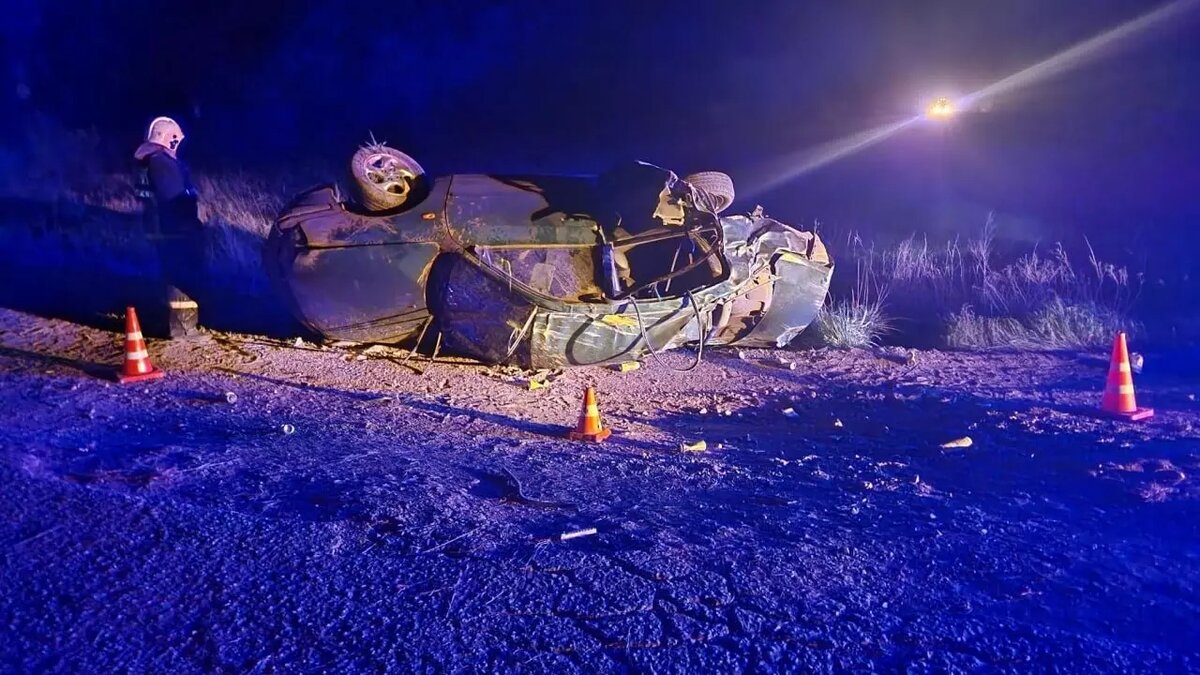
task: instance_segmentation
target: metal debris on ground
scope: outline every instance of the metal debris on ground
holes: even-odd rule
[[[479,481],[487,483],[489,487],[497,492],[500,499],[506,502],[542,508],[560,508],[575,509],[575,505],[570,503],[537,499],[527,496],[524,491],[519,479],[506,468],[502,468],[499,473],[490,473],[483,476]]]
[[[224,400],[229,404],[235,404],[238,400],[238,396],[233,392],[224,392]]]
[[[705,440],[699,440],[693,443],[681,442],[678,447],[681,452],[698,453],[706,452],[707,446]]]
[[[612,369],[619,372],[629,372],[640,368],[641,363],[637,361],[628,361],[630,362],[625,362],[611,366]]]
[[[970,447],[974,444],[972,438],[968,436],[965,436],[960,438],[952,440],[942,444],[940,448],[965,448]]]
[[[294,426],[290,424],[283,424],[281,427],[281,431],[286,435],[292,434],[297,430]]]
[[[558,541],[566,541],[577,538],[588,536],[592,536],[597,534],[597,528],[586,528],[582,529],[563,533],[558,537]]]

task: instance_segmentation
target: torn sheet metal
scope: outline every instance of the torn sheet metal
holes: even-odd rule
[[[401,212],[369,213],[340,198],[333,188],[317,188],[300,195],[278,220],[267,243],[266,262],[299,319],[325,338],[384,343],[411,341],[430,323],[441,333],[444,349],[488,362],[543,368],[620,363],[688,343],[782,346],[812,321],[826,294],[833,266],[818,237],[756,214],[718,217],[688,184],[664,169],[640,163],[599,177],[455,175],[435,180]],[[675,217],[662,219],[664,200]]]

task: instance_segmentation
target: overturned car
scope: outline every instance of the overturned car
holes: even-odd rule
[[[540,369],[624,362],[687,344],[696,344],[698,360],[706,347],[719,345],[784,346],[814,319],[826,295],[833,265],[819,238],[755,212],[747,215],[720,216],[732,198],[732,185],[723,174],[702,174],[686,179],[650,164],[636,163],[594,177],[454,175],[429,180],[414,161],[384,177],[366,172],[364,207],[343,199],[332,185],[301,193],[276,221],[266,247],[267,263],[298,319],[318,334],[333,339],[380,343],[413,342],[430,333],[440,348],[486,362]]]

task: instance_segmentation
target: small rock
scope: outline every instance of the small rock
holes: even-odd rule
[[[709,412],[707,408],[708,407],[701,407],[698,412],[701,415],[705,415]]]
[[[843,422],[839,419],[835,419],[832,425],[836,428],[843,428],[844,426]]]
[[[304,342],[302,338],[297,337],[292,345],[296,348],[303,348],[304,346]]]
[[[798,413],[792,408],[790,407],[782,410],[782,414],[786,417],[795,418],[799,417]]]

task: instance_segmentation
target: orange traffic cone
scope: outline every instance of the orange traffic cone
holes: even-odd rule
[[[1154,415],[1153,409],[1138,409],[1136,402],[1126,335],[1122,332],[1117,334],[1114,344],[1106,387],[1101,404],[1101,409],[1104,414],[1132,421],[1148,419]]]
[[[118,381],[123,384],[132,383],[162,378],[166,373],[155,368],[150,362],[146,346],[134,307],[127,307],[126,311],[125,334],[125,359],[121,373],[118,377]]]
[[[585,391],[584,402],[580,420],[576,429],[568,433],[568,439],[573,440],[582,440],[594,442],[602,442],[611,435],[611,430],[602,427],[596,397],[592,387],[587,387]]]

